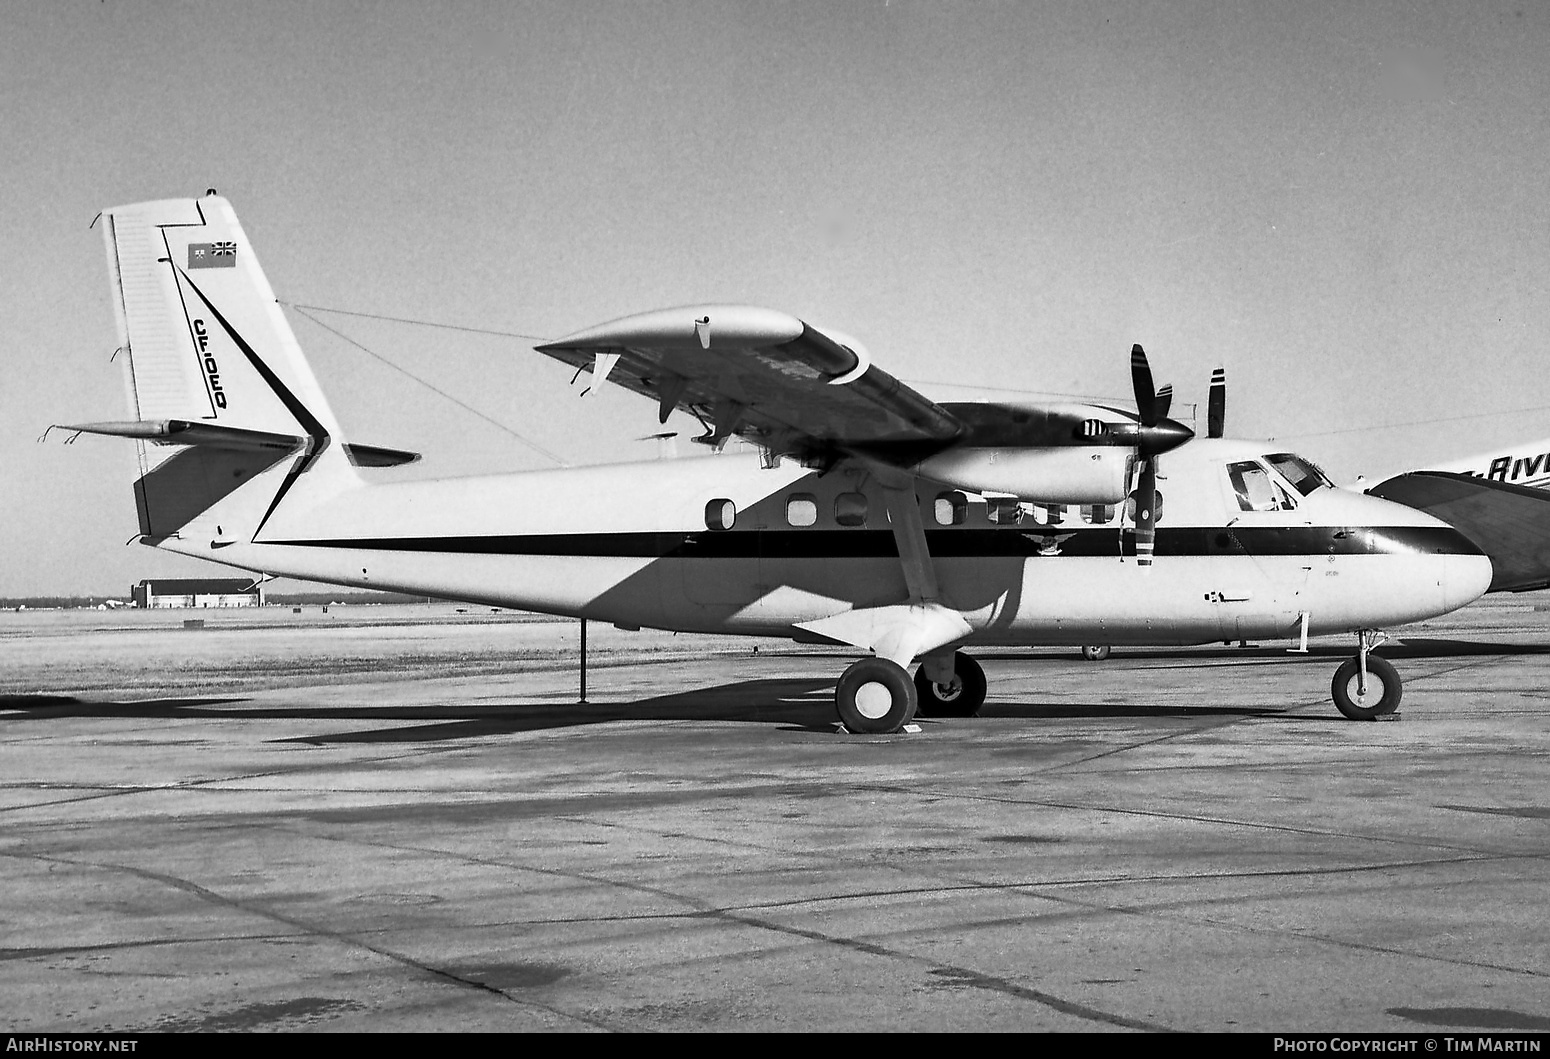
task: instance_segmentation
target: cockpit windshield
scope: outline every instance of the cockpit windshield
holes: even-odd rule
[[[1238,504],[1243,511],[1273,511],[1294,510],[1297,504],[1265,467],[1256,461],[1241,461],[1228,464],[1226,470]]]
[[[1318,467],[1303,458],[1291,453],[1267,454],[1264,459],[1303,495],[1307,496],[1319,488],[1334,485]]]

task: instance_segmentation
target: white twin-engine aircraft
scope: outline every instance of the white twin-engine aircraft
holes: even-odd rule
[[[541,352],[643,395],[700,417],[716,453],[692,459],[415,482],[365,482],[356,468],[408,462],[414,453],[347,443],[227,201],[215,196],[125,206],[104,213],[107,248],[132,386],[133,421],[76,425],[75,430],[140,439],[142,474],[135,486],[142,543],[258,572],[642,626],[845,644],[867,653],[839,678],[835,704],[852,732],[894,733],[915,716],[972,716],[987,694],[984,671],[963,649],[974,645],[1183,644],[1353,632],[1358,650],[1335,674],[1332,697],[1348,718],[1372,719],[1397,707],[1401,684],[1391,665],[1370,651],[1385,627],[1442,614],[1476,599],[1491,581],[1490,561],[1455,529],[1408,507],[1337,488],[1300,456],[1221,437],[1224,384],[1213,383],[1208,440],[1167,416],[1171,388],[1156,391],[1139,345],[1131,361],[1139,413],[1096,404],[1026,402],[936,403],[872,365],[860,346],[780,312],[742,306],[697,306],[632,316],[538,347]],[[755,445],[757,453],[719,452],[733,434]]]

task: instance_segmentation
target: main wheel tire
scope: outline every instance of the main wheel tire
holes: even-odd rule
[[[1081,650],[1083,658],[1089,661],[1102,661],[1108,658],[1111,652],[1111,646],[1107,644],[1099,645],[1084,645]]]
[[[1343,715],[1352,720],[1375,720],[1381,716],[1392,713],[1399,707],[1402,691],[1401,681],[1393,665],[1379,656],[1369,654],[1367,660],[1367,694],[1359,695],[1360,663],[1358,658],[1350,658],[1337,669],[1332,682],[1332,695],[1335,705]]]
[[[846,669],[837,685],[835,695],[837,712],[842,723],[851,732],[865,734],[890,734],[898,731],[913,718],[918,704],[915,686],[904,668],[887,659],[870,657],[859,660]]]
[[[982,667],[975,659],[958,651],[953,657],[954,679],[950,685],[937,684],[927,676],[923,665],[913,677],[918,699],[918,712],[925,717],[970,717],[977,714],[987,695],[987,680]]]

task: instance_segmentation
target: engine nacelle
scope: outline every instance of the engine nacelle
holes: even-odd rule
[[[1028,502],[1054,504],[1116,504],[1126,499],[1136,450],[1124,445],[1015,448],[968,447],[950,449],[921,462],[913,468],[915,474],[972,492],[1010,494]]]

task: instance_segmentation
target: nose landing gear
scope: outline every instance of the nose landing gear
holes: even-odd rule
[[[1351,720],[1376,720],[1397,710],[1402,695],[1402,683],[1393,665],[1381,657],[1369,653],[1388,636],[1378,630],[1358,630],[1359,650],[1357,657],[1348,660],[1337,669],[1332,682],[1332,696],[1337,709]]]

